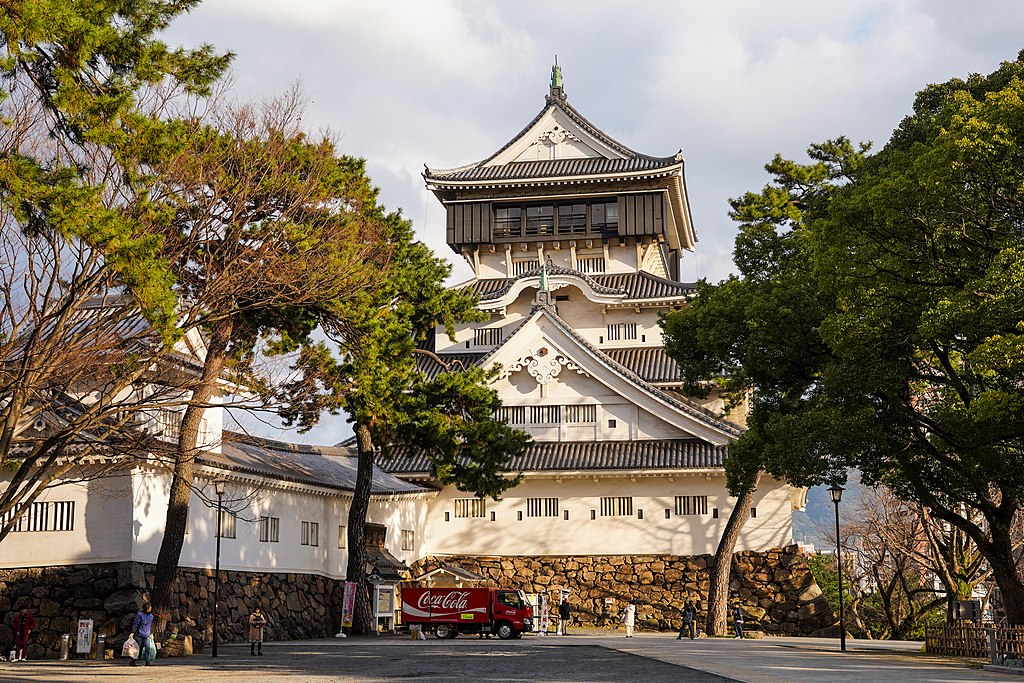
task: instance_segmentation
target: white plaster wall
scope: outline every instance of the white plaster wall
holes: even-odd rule
[[[92,480],[72,481],[54,486],[45,491],[37,500],[41,502],[75,501],[74,529],[70,531],[13,532],[0,542],[0,567],[13,568],[125,561],[132,555],[130,546],[132,515],[129,492],[131,479],[125,475]],[[10,480],[10,473],[5,473],[0,480],[0,488],[6,488]]]
[[[638,473],[634,481],[629,478],[565,479],[560,483],[554,479],[530,479],[507,493],[501,501],[488,501],[485,518],[455,518],[453,500],[467,495],[448,487],[428,504],[426,554],[543,555],[650,554],[713,554],[736,499],[727,496],[723,475],[670,477]],[[792,522],[788,486],[770,479],[760,488],[755,504],[757,516],[745,525],[736,550],[762,550],[792,543]],[[678,495],[708,495],[709,514],[700,516],[675,516],[674,497]],[[632,517],[602,517],[599,510],[601,496],[633,496]],[[527,497],[558,497],[560,517],[527,517]],[[712,508],[718,508],[718,519],[712,516]],[[568,510],[569,520],[561,516]]]

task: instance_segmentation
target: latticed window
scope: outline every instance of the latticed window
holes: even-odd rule
[[[525,424],[525,406],[505,406],[498,408],[495,412],[495,419],[510,424]]]
[[[4,525],[12,518],[16,519],[11,532],[73,531],[75,520],[75,501],[57,501],[55,502],[36,502],[26,505],[18,505],[0,520]]]
[[[558,220],[557,231],[559,235],[581,235],[586,233],[587,229],[587,206],[584,202],[575,204],[562,204],[558,205]]]
[[[345,525],[339,525],[338,530],[338,548],[342,549],[346,548],[347,542],[347,529]]]
[[[610,341],[629,340],[633,340],[637,339],[637,323],[619,323],[617,324],[609,324],[607,327],[607,339]]]
[[[219,536],[222,538],[236,538],[236,524],[237,518],[235,513],[227,510],[221,510],[220,515]]]
[[[494,236],[500,238],[517,237],[522,236],[521,209],[519,206],[509,207],[502,207],[498,206],[494,208],[494,221],[493,232]]]
[[[155,417],[157,433],[163,438],[167,440],[177,440],[180,434],[180,429],[182,413],[172,410],[163,409],[156,411]]]
[[[530,406],[530,422],[534,424],[557,424],[561,422],[561,406],[543,406]]]
[[[633,502],[631,497],[601,497],[600,512],[601,516],[632,516],[633,512]]]
[[[592,424],[596,423],[596,405],[567,405],[565,408],[565,422],[569,424]]]
[[[402,535],[402,551],[410,551],[415,550],[415,535],[414,530],[403,529],[401,533]]]
[[[544,205],[542,206],[526,206],[526,225],[525,236],[539,236],[552,235],[554,231],[554,205]]]
[[[319,546],[319,523],[317,522],[301,521],[301,537],[300,544],[310,546]]]
[[[604,273],[606,269],[606,262],[604,256],[592,257],[578,258],[576,262],[578,271],[588,274],[595,274]]]
[[[473,345],[478,346],[493,346],[501,343],[502,337],[502,332],[501,328],[475,328],[474,333]]]
[[[549,497],[545,498],[527,498],[527,517],[555,517],[559,516],[559,499],[556,497]]]
[[[264,516],[259,517],[259,538],[260,542],[279,542],[279,535],[280,519],[276,517]]]
[[[677,516],[688,515],[706,515],[708,512],[708,496],[675,496],[675,513]]]
[[[590,205],[591,213],[591,229],[594,231],[610,231],[618,227],[618,203],[614,202],[596,203]]]
[[[522,260],[513,260],[510,275],[513,277],[517,277],[522,275],[527,272],[540,268],[540,261],[535,259],[526,259]]]
[[[485,518],[486,510],[485,500],[480,498],[463,498],[454,500],[454,510],[456,518]]]

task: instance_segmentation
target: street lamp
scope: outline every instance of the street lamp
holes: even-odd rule
[[[830,496],[835,507],[836,545],[837,569],[839,601],[839,613],[840,643],[842,652],[846,652],[844,608],[842,574],[840,529],[839,512],[839,504],[845,489],[837,484],[833,484],[829,489]]]
[[[214,486],[218,501],[217,506],[217,521],[215,567],[214,586],[214,603],[212,619],[212,657],[218,657],[218,631],[219,591],[219,575],[223,514],[223,498],[226,487],[226,481],[222,479],[213,480]]]

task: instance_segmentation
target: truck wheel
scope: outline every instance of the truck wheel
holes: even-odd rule
[[[512,638],[515,635],[515,631],[510,623],[506,622],[502,622],[497,627],[496,632],[499,638],[504,640]]]
[[[441,639],[451,638],[454,630],[449,625],[445,624],[438,624],[435,629],[435,634],[436,638]]]

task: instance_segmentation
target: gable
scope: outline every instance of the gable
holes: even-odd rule
[[[616,159],[624,158],[622,154],[602,142],[567,115],[562,109],[554,105],[549,105],[537,120],[497,155],[485,163],[484,166],[499,166],[515,162],[524,162],[566,159],[586,159],[593,158]]]

